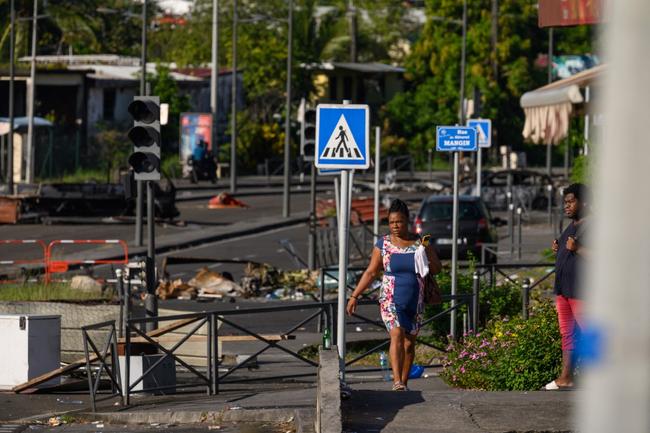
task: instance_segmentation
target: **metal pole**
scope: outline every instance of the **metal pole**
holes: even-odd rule
[[[14,58],[15,54],[14,50],[15,42],[15,9],[14,0],[10,0],[10,56],[9,73],[10,77],[9,82],[9,105],[8,109],[9,113],[9,130],[7,156],[7,193],[13,196],[14,190],[14,172],[13,164],[14,138],[14,95],[15,73]]]
[[[482,180],[482,149],[479,145],[479,147],[477,151],[477,157],[476,180],[476,196],[480,198],[482,194],[481,186]]]
[[[31,184],[34,180],[34,121],[34,115],[35,93],[36,89],[35,82],[35,74],[37,38],[37,26],[38,4],[38,0],[34,0],[32,24],[31,59],[30,64],[30,73],[28,107],[28,128],[26,144],[26,161],[27,159],[25,182]]]
[[[514,226],[515,222],[514,219],[515,207],[514,202],[510,202],[508,206],[508,214],[509,226],[508,224],[509,232],[510,254],[511,259],[514,252]]]
[[[497,80],[498,78],[498,58],[497,54],[498,36],[498,10],[499,12],[498,0],[492,0],[491,11],[491,29],[493,57],[492,61],[493,65],[493,71],[494,79]]]
[[[451,279],[451,295],[455,296],[457,292],[457,280],[458,234],[459,195],[459,152],[455,151],[453,154],[454,163],[453,172],[453,204],[452,227],[452,256]],[[450,333],[453,339],[456,337],[456,322],[457,312],[454,308],[451,313]],[[451,307],[456,307],[456,299],[451,299]]]
[[[522,286],[522,316],[526,321],[529,317],[528,310],[529,305],[530,287],[530,281],[528,278],[524,278]]]
[[[340,208],[340,196],[339,179],[338,177],[334,177],[334,194],[335,198],[336,216],[337,225],[340,226],[340,217],[341,213]]]
[[[290,215],[290,205],[291,161],[290,134],[291,98],[292,64],[292,57],[293,53],[292,46],[293,18],[293,0],[289,0],[288,25],[288,47],[286,89],[286,104],[285,127],[284,158],[284,173],[283,196],[283,217],[287,219]]]
[[[374,190],[373,229],[373,245],[376,243],[379,236],[379,204],[380,196],[379,192],[380,182],[380,157],[381,131],[380,127],[375,127],[375,167]]]
[[[428,180],[431,181],[432,179],[432,171],[433,155],[433,151],[430,147],[428,150],[427,148],[428,158],[427,164],[428,170]]]
[[[237,122],[236,118],[237,110],[237,23],[238,19],[237,14],[237,0],[233,0],[232,45],[232,61],[231,84],[231,138],[230,161],[230,193],[236,193],[237,183],[236,156]]]
[[[553,55],[554,35],[554,31],[553,27],[550,27],[548,37],[548,56],[547,75],[547,79],[548,83],[552,83],[553,63],[553,58],[552,60]]]
[[[357,31],[356,10],[353,3],[353,0],[348,0],[348,16],[349,20],[350,40],[350,62],[354,63],[357,62]],[[354,97],[354,95],[350,95]]]
[[[316,216],[316,183],[317,171],[314,163],[312,161],[311,165],[310,188],[310,211],[309,226],[308,249],[308,266],[310,270],[314,270],[316,266],[315,249],[316,251],[316,223],[317,225]]]
[[[147,227],[148,231],[147,242],[147,267],[146,271],[147,295],[145,299],[145,309],[147,313],[147,317],[158,317],[158,306],[156,292],[156,285],[157,279],[155,273],[156,264],[155,259],[155,214],[154,201],[155,195],[153,187],[153,181],[146,181],[147,191]],[[146,323],[146,330],[150,331],[157,328],[157,322],[152,321]]]
[[[479,274],[475,271],[473,274],[473,286],[472,309],[472,329],[475,333],[478,329],[479,313],[479,299],[480,293],[479,295],[480,285]]]
[[[567,180],[569,178],[569,174],[570,154],[570,150],[571,144],[569,138],[565,139],[565,146],[566,144],[564,159],[564,176]]]
[[[585,108],[584,129],[584,148],[583,152],[585,156],[588,155],[589,151],[590,126],[589,104],[590,100],[590,86],[586,86],[585,91],[585,102],[586,110]]]
[[[457,292],[457,288],[458,234],[459,192],[459,153],[455,151],[453,154],[454,161],[453,174],[453,202],[452,237],[452,257],[451,280],[451,295],[455,296]],[[459,121],[459,125],[465,125],[465,106],[464,102],[465,86],[466,48],[467,30],[467,0],[463,0],[462,32],[461,60],[460,85],[460,93],[459,97],[460,101]],[[457,309],[451,311],[450,320],[450,335],[455,339],[457,334],[456,330]],[[451,308],[456,307],[456,299],[451,299]]]
[[[219,70],[218,49],[218,24],[219,2],[218,0],[213,0],[212,21],[212,36],[211,59],[211,71],[210,106],[212,117],[211,144],[213,156],[217,156],[217,150],[218,106],[217,100],[218,92],[218,74]]]
[[[518,260],[521,260],[522,256],[522,209],[521,207],[517,207],[516,213],[517,211],[518,241]]]
[[[465,106],[464,102],[465,90],[465,79],[466,57],[467,26],[467,0],[463,0],[462,34],[461,58],[460,85],[460,104],[459,125],[465,125]]]
[[[341,380],[345,382],[345,362],[346,350],[345,321],[346,291],[348,260],[347,249],[348,251],[349,211],[349,170],[342,170],[340,180],[341,192],[339,210],[340,208],[339,225],[339,251],[338,284],[337,337],[337,345],[339,354],[341,369]]]
[[[140,95],[146,95],[146,64],[147,34],[146,30],[147,18],[147,6],[148,0],[143,0],[142,10],[141,49],[141,58]],[[136,246],[143,246],[142,218],[144,201],[144,187],[142,181],[138,180],[136,183],[137,192],[136,203],[136,216],[135,239]]]

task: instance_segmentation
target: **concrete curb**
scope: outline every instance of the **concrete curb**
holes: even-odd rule
[[[75,418],[85,421],[102,421],[113,424],[204,424],[230,422],[237,423],[259,422],[280,423],[293,423],[296,429],[296,433],[308,433],[313,432],[313,420],[312,409],[225,409],[220,411],[189,411],[185,410],[157,412],[117,412],[99,413],[85,412],[75,414]]]
[[[319,347],[319,358],[317,400],[315,427],[317,433],[340,433],[342,429],[341,395],[340,380],[340,367],[338,353],[336,346],[332,346],[330,350],[324,350]]]

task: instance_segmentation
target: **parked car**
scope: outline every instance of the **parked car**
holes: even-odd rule
[[[519,205],[523,204],[528,209],[532,209],[545,210],[548,205],[548,189],[550,185],[553,189],[553,181],[549,175],[530,170],[512,169],[490,172],[490,171],[483,172],[481,184],[481,194],[483,199],[490,210],[506,210],[508,203],[507,199],[508,183],[508,177],[511,177],[513,195],[517,201]],[[469,195],[475,195],[476,187],[475,183],[462,191]]]
[[[470,252],[477,259],[481,258],[481,245],[499,242],[495,226],[498,220],[492,220],[490,213],[483,200],[475,196],[459,196],[458,250],[460,259],[467,259]],[[422,236],[427,234],[431,235],[431,242],[436,249],[441,259],[450,259],[452,248],[452,233],[453,195],[432,195],[423,201],[414,221],[415,232]],[[486,258],[488,262],[495,262],[497,257],[490,253]]]

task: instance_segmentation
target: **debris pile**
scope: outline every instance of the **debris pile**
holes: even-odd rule
[[[282,271],[267,264],[248,263],[245,268],[239,285],[233,281],[228,272],[220,273],[204,268],[200,269],[195,276],[185,283],[181,279],[171,280],[161,280],[156,292],[160,299],[170,299],[174,298],[191,299],[199,297],[211,297],[215,298],[232,297],[243,297],[247,298],[260,297],[265,297],[270,299],[303,298],[307,293],[316,291],[319,272],[305,269],[292,271]]]

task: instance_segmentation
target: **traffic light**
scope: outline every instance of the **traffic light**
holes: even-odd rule
[[[160,180],[160,160],[161,148],[160,119],[160,106],[159,97],[155,96],[136,96],[132,102],[128,105],[128,110],[134,120],[134,126],[128,131],[128,137],[134,145],[133,153],[128,157],[128,163],[133,169],[135,180]]]
[[[305,110],[303,121],[301,124],[301,131],[300,154],[303,157],[304,161],[313,162],[315,157],[316,129],[316,110],[313,108],[309,108]]]

